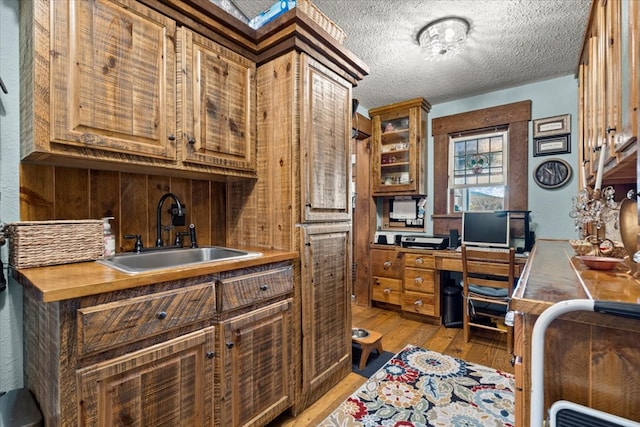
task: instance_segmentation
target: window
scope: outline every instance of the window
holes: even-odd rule
[[[449,187],[450,177],[449,169],[450,151],[450,136],[467,136],[470,140],[479,133],[474,130],[496,128],[507,131],[508,139],[505,143],[509,148],[503,152],[503,162],[508,171],[505,182],[501,184],[504,188],[504,210],[528,210],[528,167],[529,129],[531,117],[531,101],[527,100],[508,104],[434,118],[431,123],[434,144],[433,149],[433,231],[434,235],[448,235],[451,229],[461,229],[461,212],[454,212],[454,198]],[[460,206],[464,206],[462,199]]]
[[[497,210],[505,209],[505,188],[507,180],[508,139],[507,130],[455,137],[450,137],[449,158],[449,202],[450,212]]]

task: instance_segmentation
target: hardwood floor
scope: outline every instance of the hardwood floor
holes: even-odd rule
[[[423,348],[439,352],[510,373],[514,372],[511,362],[511,355],[506,352],[506,335],[480,331],[472,337],[469,343],[464,342],[462,329],[444,327],[406,318],[396,312],[377,308],[371,308],[352,305],[352,325],[377,331],[383,334],[383,350],[396,353],[410,343]],[[295,418],[286,413],[272,422],[269,426],[307,427],[316,425],[332,412],[337,406],[365,382],[365,378],[352,372],[320,399]]]

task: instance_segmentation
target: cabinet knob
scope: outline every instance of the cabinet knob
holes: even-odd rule
[[[418,264],[423,264],[424,262],[422,258],[416,258],[415,263]]]
[[[393,291],[389,288],[385,288],[383,292],[386,294],[389,294]]]
[[[611,133],[616,131],[616,127],[607,126],[606,131],[607,134],[611,134]]]
[[[197,140],[193,137],[189,137],[187,141],[190,145],[194,145],[196,141]]]
[[[164,311],[162,311],[157,314],[157,319],[161,320],[166,318],[167,317],[167,313]]]
[[[392,266],[392,262],[390,261],[385,261],[383,264],[384,268],[386,269],[391,267]]]
[[[263,285],[260,286],[260,290],[262,291],[266,291],[268,290],[268,286],[263,284]]]
[[[422,300],[416,300],[414,303],[414,305],[418,306],[422,306],[424,305]]]
[[[174,141],[176,139],[175,135],[171,134],[170,135],[169,133],[168,138],[170,141]]]
[[[230,349],[232,349],[234,347],[234,343],[232,342],[227,342],[225,343],[227,348]]]
[[[422,277],[419,276],[414,278],[414,282],[420,284],[424,282],[422,281],[424,281]]]
[[[206,353],[206,357],[209,359],[213,359],[215,356],[215,352],[211,351],[210,351]]]
[[[378,287],[381,283],[377,278],[375,281],[375,285],[378,285]]]

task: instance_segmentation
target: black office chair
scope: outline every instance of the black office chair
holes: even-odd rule
[[[505,324],[505,318],[513,290],[515,278],[515,252],[514,248],[495,251],[490,251],[463,245],[461,249],[463,272],[463,295],[465,306],[463,313],[463,328],[465,342],[469,342],[471,328],[481,328],[507,334],[507,349],[510,354],[513,350],[513,327]]]

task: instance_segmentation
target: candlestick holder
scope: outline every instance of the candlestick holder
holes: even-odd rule
[[[588,225],[596,228],[587,234],[599,236],[604,239],[604,226],[606,223],[616,219],[618,205],[615,201],[615,189],[610,186],[603,189],[592,189],[588,187],[581,189],[577,196],[572,199],[572,209],[568,215],[575,220],[574,221],[577,230],[583,231],[583,237]]]

